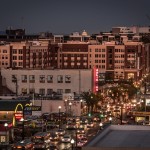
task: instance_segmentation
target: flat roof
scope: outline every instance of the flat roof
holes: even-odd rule
[[[86,144],[85,145],[82,149],[85,150],[119,150],[137,150],[141,149],[142,150],[146,150],[150,149],[150,126],[136,125],[111,125],[106,128],[107,129],[102,130],[102,132],[98,133],[93,139]]]

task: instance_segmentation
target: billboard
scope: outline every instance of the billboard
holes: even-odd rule
[[[74,100],[74,93],[63,93],[63,100]]]
[[[150,99],[146,99],[146,106],[150,106]]]

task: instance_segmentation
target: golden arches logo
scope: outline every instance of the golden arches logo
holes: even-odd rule
[[[21,107],[21,108],[23,112],[24,106],[20,103],[18,104],[17,105],[15,109],[14,114],[16,113],[19,107]],[[16,122],[15,117],[15,116],[13,116],[13,126],[15,126],[15,120]],[[25,106],[29,106],[31,105],[27,103]]]

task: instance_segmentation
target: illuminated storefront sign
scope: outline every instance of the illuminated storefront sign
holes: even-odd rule
[[[93,92],[97,92],[99,90],[98,87],[98,74],[99,70],[96,68],[94,68],[93,71]]]
[[[20,120],[22,117],[23,119],[23,114],[21,113],[16,113],[14,114],[15,118],[15,119]]]

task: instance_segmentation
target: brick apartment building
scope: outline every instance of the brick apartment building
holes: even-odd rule
[[[42,39],[12,42],[1,42],[0,47],[0,68],[24,69],[32,69],[36,70],[43,69],[41,70],[50,69],[50,70],[57,69],[62,69],[68,70],[68,74],[70,69],[91,69],[96,68],[98,69],[99,81],[116,81],[123,79],[127,80],[130,79],[139,80],[145,73],[149,72],[149,65],[150,57],[149,52],[150,46],[141,42],[141,33],[144,34],[144,30],[148,35],[148,29],[142,28],[139,33],[132,29],[118,27],[113,29],[112,33],[103,33],[95,35],[90,36],[84,31],[80,34],[76,32],[68,36],[64,35],[55,35],[50,38],[42,38]]]

